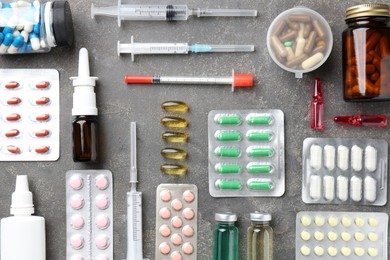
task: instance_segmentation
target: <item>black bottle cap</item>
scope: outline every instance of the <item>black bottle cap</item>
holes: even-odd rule
[[[74,39],[74,31],[71,10],[68,1],[55,1],[52,3],[53,15],[53,31],[57,46],[72,46]]]

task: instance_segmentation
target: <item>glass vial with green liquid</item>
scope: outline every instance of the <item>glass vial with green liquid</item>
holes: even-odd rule
[[[248,255],[247,260],[273,260],[273,231],[272,227],[270,227],[269,223],[272,219],[271,215],[266,213],[255,212],[250,214],[251,225],[248,229],[248,235],[247,233],[248,241]]]
[[[233,213],[228,212],[228,213],[215,213],[215,219],[217,222],[214,228],[213,235],[213,256],[212,260],[238,260],[238,247],[239,231],[235,223],[237,220],[237,215]]]

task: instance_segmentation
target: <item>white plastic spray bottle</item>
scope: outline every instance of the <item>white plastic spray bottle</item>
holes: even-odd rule
[[[45,221],[43,217],[37,216],[32,216],[34,209],[32,193],[29,190],[27,175],[18,175],[16,179],[16,184],[15,191],[12,195],[12,203],[10,212],[13,216],[1,219],[1,260],[46,260],[45,232]]]

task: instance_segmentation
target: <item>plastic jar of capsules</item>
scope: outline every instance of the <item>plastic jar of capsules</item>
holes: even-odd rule
[[[16,54],[42,52],[49,52],[52,47],[61,46],[72,46],[74,39],[74,32],[71,11],[68,1],[56,1],[42,2],[39,0],[29,1],[31,0],[19,0],[8,3],[4,3],[0,2],[0,54]]]
[[[390,100],[390,25],[389,27],[390,18],[389,5],[385,4],[374,3],[372,4],[364,4],[351,7],[346,10],[346,21],[348,28],[344,30],[342,35],[343,47],[343,71],[344,101],[379,101]]]

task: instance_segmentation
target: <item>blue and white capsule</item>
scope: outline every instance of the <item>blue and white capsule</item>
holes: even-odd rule
[[[7,50],[12,43],[14,38],[12,34],[13,33],[10,33],[6,34],[2,43],[0,47],[0,54],[2,54],[6,53]]]
[[[24,37],[22,35],[18,35],[20,36],[15,37],[12,43],[9,47],[7,51],[10,54],[15,54],[19,51],[17,50],[22,47],[25,43]]]
[[[39,50],[41,47],[39,36],[34,32],[32,33],[30,33],[30,39],[31,45],[33,50]]]

